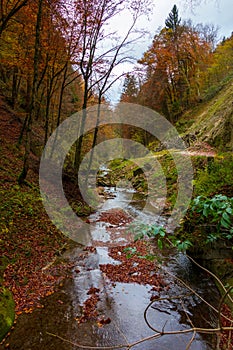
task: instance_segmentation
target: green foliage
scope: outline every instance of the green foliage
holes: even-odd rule
[[[157,151],[155,150],[159,148],[161,144],[159,140],[154,140],[150,142],[148,146],[147,145],[148,150],[153,151]]]
[[[137,81],[134,75],[127,73],[125,79],[123,87],[123,91],[121,95],[121,102],[129,102],[134,103],[136,102],[136,98],[139,90]]]
[[[14,310],[15,306],[14,301],[12,295],[10,291],[4,288],[1,288],[0,293],[0,341],[2,340],[9,330],[13,324],[15,316]]]
[[[183,118],[181,118],[177,121],[175,125],[177,130],[179,133],[180,134],[185,133],[192,125],[195,121],[195,119],[191,117],[188,119],[187,117],[186,119],[182,117]]]
[[[108,167],[113,171],[119,172],[118,171],[121,173],[121,172],[126,170],[133,165],[133,163],[132,161],[121,158],[117,158],[113,160],[112,160],[108,163]]]
[[[158,165],[154,169],[151,165],[151,158],[148,158],[147,162],[145,162],[145,158],[141,158],[141,162],[142,166],[147,167],[151,167],[150,171],[152,180],[151,187],[156,189],[157,194],[160,186],[163,192],[164,188],[164,177],[166,178],[167,196],[167,201],[168,207],[173,207],[176,201],[177,197],[178,188],[177,184],[178,176],[177,168],[173,158],[169,151],[164,150],[156,153],[157,159],[161,165],[161,169],[158,169]],[[141,192],[147,193],[148,188],[148,184],[144,176],[138,175],[135,176],[135,171],[140,168],[140,158],[137,158],[137,165],[130,160],[116,159],[110,162],[108,166],[112,171],[111,175],[113,182],[117,183],[116,182],[123,178],[129,180],[132,184],[134,188]],[[180,161],[185,167],[186,158],[182,156]]]
[[[180,25],[181,19],[179,16],[178,9],[176,5],[174,5],[171,12],[170,12],[168,17],[165,22],[166,28],[173,30],[171,31],[176,31],[178,26]]]
[[[204,101],[208,101],[215,97],[221,90],[223,88],[222,84],[219,84],[219,83],[215,85],[212,85],[206,90],[204,98]]]
[[[199,224],[205,224],[207,221],[210,226],[213,225],[214,227],[214,233],[210,232],[207,237],[206,242],[213,242],[219,238],[223,238],[229,240],[233,239],[233,197],[229,198],[226,196],[219,194],[211,198],[206,198],[202,196],[199,196],[194,199],[192,205],[191,210],[196,222]]]
[[[144,224],[143,223],[135,226],[134,226],[132,231],[135,233],[135,241],[142,239],[146,236],[150,238],[155,238],[157,239],[157,243],[159,248],[162,249],[164,245],[164,240],[166,233],[165,229],[161,226]]]
[[[7,191],[1,189],[0,195],[2,200],[0,205],[1,217],[1,223],[0,227],[7,224],[12,225],[15,218],[19,217],[25,218],[33,216],[37,210],[38,204],[41,200],[39,195],[39,191],[32,189],[25,191],[17,185],[16,185]]]
[[[129,258],[133,257],[131,256],[138,254],[136,255],[140,254],[137,252],[137,248],[135,247],[128,247],[123,250],[125,252],[127,252],[127,253],[126,257]]]
[[[150,261],[154,261],[156,258],[156,256],[151,254],[142,255],[138,252],[136,247],[128,247],[123,250],[123,251],[129,253],[126,255],[126,259],[127,257],[128,259],[134,256],[137,256],[138,258],[145,259]]]
[[[186,245],[186,240],[190,241],[194,245],[196,250],[212,247],[219,248],[217,247],[223,245],[229,248],[233,246],[233,197],[229,197],[221,194],[217,194],[211,197],[198,196],[192,200],[190,207],[182,223],[182,225],[176,232],[174,238],[179,246],[182,242]]]
[[[224,79],[217,82],[215,83],[217,84],[210,85],[205,92],[203,96],[203,101],[208,101],[214,98],[232,79],[233,77],[233,72],[230,72],[228,75],[223,78]]]
[[[162,170],[166,179],[167,193],[167,198],[166,198],[168,206],[171,208],[173,207],[175,203],[177,198],[178,188],[178,174],[177,167],[172,156],[169,152],[166,151],[159,160],[162,167]],[[186,158],[184,157],[180,159],[180,162],[186,162]],[[159,171],[154,174],[155,177],[159,175]],[[157,181],[156,184],[157,186]]]
[[[211,65],[208,68],[205,73],[206,78],[208,85],[210,91],[214,92],[215,89],[218,90],[218,87],[224,86],[224,83],[231,79],[233,71],[233,58],[232,54],[233,42],[233,37],[231,34],[231,37],[223,40],[217,47],[214,52]],[[207,89],[207,98],[209,94]],[[210,94],[211,98],[213,95]]]
[[[193,245],[191,241],[189,239],[181,240],[178,239],[174,236],[170,236],[169,238],[175,247],[180,251],[184,252],[189,249]]]
[[[143,239],[146,237],[155,239],[158,247],[161,251],[164,248],[173,246],[175,247],[180,251],[186,251],[189,247],[193,246],[192,245],[191,241],[187,239],[183,240],[177,239],[174,235],[170,235],[168,236],[164,227],[156,225],[157,224],[148,225],[150,224],[142,224],[138,223],[136,224],[130,225],[129,230],[135,234],[135,241]]]
[[[232,188],[233,184],[232,173],[233,175],[233,155],[230,153],[226,153],[214,159],[211,163],[206,165],[204,169],[199,169],[196,173],[194,183],[194,196],[204,195],[209,196],[215,193],[220,193],[221,189],[227,187]]]
[[[166,233],[165,229],[161,226],[144,224],[145,223],[137,223],[129,226],[129,231],[134,233],[135,234],[135,238],[134,241],[136,241],[142,239],[146,237],[151,238],[156,238],[158,246],[161,250],[164,246]]]
[[[88,215],[93,211],[90,206],[84,203],[80,202],[72,202],[71,205],[72,208],[77,215],[81,217],[82,216],[86,216]],[[69,207],[68,209],[70,209]]]
[[[52,244],[64,238],[63,236],[57,235],[52,235],[53,229],[54,228],[45,212],[40,195],[39,189],[32,187],[21,187],[16,185],[9,188],[4,188],[0,189],[0,196],[1,200],[0,205],[1,218],[0,223],[0,244],[6,242],[10,242],[10,247],[15,249],[13,260],[18,258],[17,256],[18,252],[27,258],[29,258],[33,252],[30,239],[27,243],[26,236],[32,234],[37,235],[42,234],[41,239],[43,236],[48,237],[48,245]],[[15,262],[11,260],[6,264]]]

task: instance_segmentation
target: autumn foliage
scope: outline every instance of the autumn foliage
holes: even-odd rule
[[[173,123],[177,121],[184,111],[194,106],[205,98],[206,93],[210,90],[217,90],[217,84],[221,86],[221,81],[232,74],[232,47],[233,37],[225,39],[216,46],[217,29],[212,25],[194,24],[189,20],[183,22],[179,16],[178,8],[174,6],[165,22],[165,26],[156,33],[151,45],[138,62],[140,65],[134,72],[126,76],[122,94],[121,101],[137,103],[147,106],[163,114]]]

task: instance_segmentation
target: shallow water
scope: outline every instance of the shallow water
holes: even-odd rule
[[[65,257],[74,262],[73,275],[72,279],[66,280],[56,293],[43,300],[44,308],[35,310],[32,314],[20,316],[15,327],[7,341],[10,345],[10,349],[34,350],[77,349],[76,343],[88,346],[98,346],[101,350],[106,346],[133,343],[156,333],[147,326],[143,313],[150,302],[152,286],[133,283],[111,283],[99,268],[100,264],[117,264],[121,263],[108,256],[108,246],[126,243],[129,238],[125,232],[124,227],[118,227],[105,222],[97,221],[101,214],[107,210],[114,208],[121,208],[141,222],[165,224],[162,219],[155,216],[149,207],[145,207],[145,199],[131,190],[110,188],[106,191],[111,195],[109,199],[105,200],[97,213],[90,215],[90,220],[92,224],[91,240],[90,245],[96,246],[96,250],[92,252],[87,252],[83,258],[83,252],[80,248],[76,248],[66,253]],[[151,326],[161,331],[178,331],[192,327],[190,323],[198,327],[213,327],[216,323],[216,314],[207,306],[187,288],[181,285],[171,274],[177,276],[183,280],[204,298],[213,304],[217,305],[218,293],[213,282],[208,276],[192,265],[185,255],[170,250],[163,253],[165,257],[161,266],[160,272],[171,289],[165,290],[159,295],[165,299],[153,303],[148,310],[147,317]],[[81,307],[88,298],[87,293],[91,287],[100,288],[98,310],[100,315],[111,319],[111,323],[99,328],[95,321],[89,321],[80,325],[77,320],[81,313]],[[132,349],[149,350],[156,349],[185,350],[193,334],[185,334],[167,335],[138,344]],[[197,334],[190,347],[193,350],[215,349],[215,337]],[[60,336],[69,342],[57,338],[47,333],[52,333]]]

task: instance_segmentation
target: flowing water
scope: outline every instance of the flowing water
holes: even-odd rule
[[[43,309],[36,309],[32,314],[22,315],[18,318],[15,328],[7,340],[10,349],[35,350],[70,350],[97,347],[102,350],[105,346],[112,347],[121,344],[128,344],[136,342],[143,338],[152,336],[156,333],[148,327],[144,317],[144,312],[150,302],[152,286],[133,283],[111,283],[101,271],[99,264],[119,264],[120,262],[108,256],[108,247],[126,244],[128,239],[124,225],[113,225],[99,220],[101,214],[114,208],[121,208],[141,222],[164,224],[163,220],[156,218],[149,207],[144,208],[146,199],[131,189],[119,188],[105,188],[105,200],[97,213],[90,215],[89,219],[92,224],[90,245],[95,246],[95,250],[86,251],[84,255],[82,248],[75,248],[65,254],[74,264],[72,278],[65,281],[53,295],[44,299],[43,304]],[[170,250],[164,252],[164,258],[161,264],[161,274],[170,288],[163,291],[160,295],[163,299],[151,304],[146,315],[149,324],[155,329],[166,332],[184,330],[194,326],[209,328],[216,326],[216,314],[186,287],[179,282],[176,277],[181,279],[211,304],[217,305],[218,293],[213,282],[207,275],[191,264],[187,257],[183,254]],[[193,335],[192,333],[165,335],[136,344],[132,349],[149,350],[156,349],[185,350]],[[93,320],[79,324],[78,320],[81,316],[82,306],[89,297],[88,292],[92,287],[99,288],[98,312],[106,319],[111,319],[110,323],[101,327]],[[195,350],[216,349],[215,337],[197,333],[189,349]],[[67,341],[54,337],[50,333],[57,335],[67,340]],[[80,344],[84,346],[78,347],[74,345]]]

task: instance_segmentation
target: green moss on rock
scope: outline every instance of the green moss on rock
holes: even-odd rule
[[[10,291],[4,288],[1,288],[0,293],[0,341],[2,340],[12,326],[14,321],[15,315],[15,304],[13,298],[13,297]]]

